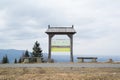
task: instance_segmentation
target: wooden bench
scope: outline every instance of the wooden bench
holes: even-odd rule
[[[91,62],[97,62],[97,57],[77,57],[79,63],[80,62],[84,62],[84,59],[91,59]]]

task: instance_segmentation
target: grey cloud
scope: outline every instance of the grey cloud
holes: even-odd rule
[[[21,33],[20,33],[13,35],[16,37],[13,39],[18,40],[25,40],[34,39],[39,37],[40,36],[34,33],[24,32]],[[19,37],[18,38],[18,36],[19,36]]]
[[[33,6],[29,5],[25,2],[23,6],[22,4],[24,3],[13,2],[15,3],[17,3],[12,5],[12,6],[10,5],[8,9],[10,10],[8,10],[8,14],[10,17],[10,23],[9,21],[8,25],[13,27],[14,25],[15,27],[18,26],[22,25],[22,20],[23,22],[26,18],[30,19],[28,18],[32,18],[41,23],[39,25],[42,27],[47,25],[45,24],[49,25],[47,24],[60,25],[66,25],[77,24],[75,23],[79,24],[82,23],[80,24],[85,24],[93,21],[93,19],[87,18],[85,20],[84,16],[83,19],[81,16],[81,19],[70,19],[72,20],[66,18],[67,14],[65,17],[65,12],[63,12],[64,10],[63,11],[59,10],[57,10],[57,6],[55,10],[55,8],[49,9],[51,8],[45,7],[45,8],[40,6],[40,7]],[[81,15],[80,13],[79,17]]]
[[[77,32],[80,32],[75,35],[78,35],[80,39],[100,39],[101,38],[109,35],[108,32],[109,31],[101,30],[97,29],[99,30],[95,29],[81,29]]]
[[[35,0],[37,1],[31,0],[1,0],[0,3],[0,10],[6,10],[6,24],[5,28],[2,29],[1,27],[0,32],[0,38],[1,36],[0,41],[7,44],[8,43],[12,41],[16,41],[16,43],[20,40],[25,40],[41,38],[41,39],[47,37],[47,35],[43,32],[47,29],[47,25],[56,26],[68,26],[75,25],[75,30],[76,28],[77,33],[75,36],[75,38],[91,40],[98,40],[102,38],[107,36],[108,37],[114,38],[113,36],[115,36],[116,35],[115,39],[117,44],[117,38],[119,41],[119,38],[117,37],[119,34],[119,29],[120,23],[119,25],[120,18],[120,14],[119,16],[120,10],[119,12],[120,4],[119,6],[120,1],[118,0],[112,1],[114,0],[74,0],[57,0],[59,1],[53,0],[46,0],[48,1],[42,0]],[[114,35],[112,36],[111,36],[109,35]],[[115,43],[114,40],[113,43]],[[52,3],[55,2],[54,4]],[[4,33],[4,37],[3,35]]]
[[[6,38],[7,39],[3,38],[0,38],[1,45],[2,44],[11,42],[10,41],[10,40]]]
[[[39,29],[35,28],[37,29],[33,28],[27,27],[25,28],[26,27],[22,28],[17,29],[16,27],[16,29],[14,28],[10,29],[12,28],[7,29],[9,30],[5,29],[7,30],[2,32],[3,34],[6,33],[6,37],[9,39],[16,40],[28,40],[38,38],[44,38],[45,37],[44,34],[45,34],[44,29]]]

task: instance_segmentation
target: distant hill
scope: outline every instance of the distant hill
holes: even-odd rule
[[[3,56],[7,55],[10,63],[14,63],[15,57],[18,61],[19,59],[25,51],[26,50],[22,50],[10,49],[0,49],[0,63],[2,61],[3,57]],[[47,60],[47,53],[45,53],[43,55],[45,60],[46,58]]]
[[[9,59],[10,63],[14,63],[14,59],[17,58],[17,60],[20,58],[25,51],[26,50],[22,50],[10,49],[0,49],[0,63],[1,61],[3,57],[3,56],[7,55]],[[69,62],[69,56],[63,55],[52,55],[52,60],[53,58],[55,62]],[[46,54],[48,53],[42,53],[45,55],[43,55],[45,60],[46,60],[48,55]]]
[[[1,61],[3,57],[3,56],[7,55],[9,59],[9,62],[12,63],[13,63],[15,58],[19,59],[25,51],[26,50],[22,50],[8,49],[0,49],[0,63]],[[68,55],[56,55],[52,54],[51,58],[54,59],[55,62],[69,62],[70,60],[70,56]],[[103,61],[101,62],[106,61],[111,58],[112,59],[115,61],[120,61],[120,56],[95,56],[98,57],[98,61]],[[74,55],[74,61],[77,62],[77,57],[80,56],[92,56],[90,55]],[[47,60],[48,54],[47,53],[43,53],[44,59]]]
[[[1,61],[3,57],[3,56],[7,55],[9,59],[10,63],[13,63],[15,58],[19,59],[25,51],[26,50],[21,50],[9,49],[0,49],[0,63]]]

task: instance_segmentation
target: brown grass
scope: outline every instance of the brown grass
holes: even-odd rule
[[[0,68],[0,80],[120,80],[120,68]]]

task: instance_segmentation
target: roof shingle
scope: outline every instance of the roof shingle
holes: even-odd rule
[[[47,34],[52,33],[61,33],[59,34],[64,33],[72,33],[73,34],[77,32],[75,31],[73,26],[71,27],[48,27],[48,28],[46,32]]]

